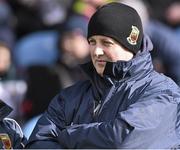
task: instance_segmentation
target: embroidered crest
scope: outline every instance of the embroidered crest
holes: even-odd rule
[[[127,36],[127,39],[128,43],[132,45],[136,45],[137,43],[138,38],[139,34],[139,30],[136,26],[132,26],[132,29],[130,34],[128,38]]]
[[[3,149],[11,149],[12,148],[11,143],[11,141],[8,135],[9,134],[7,134],[3,133],[5,134],[0,134],[0,139],[3,145]]]

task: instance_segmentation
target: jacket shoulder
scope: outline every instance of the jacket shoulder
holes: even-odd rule
[[[24,148],[24,146],[27,141],[26,137],[24,135],[20,126],[14,119],[8,118],[4,118],[2,121],[4,127],[7,132],[7,133],[10,137],[13,143],[13,148]]]
[[[152,76],[152,79],[148,88],[148,91],[151,93],[163,93],[173,97],[174,99],[179,98],[180,98],[180,89],[178,85],[170,78],[164,75],[165,74],[159,74],[161,73],[154,72]]]
[[[74,96],[77,95],[81,94],[88,90],[91,86],[91,84],[89,80],[84,80],[86,81],[80,81],[73,85],[67,88],[63,89],[60,93],[61,96],[69,97],[70,95],[70,97],[74,95]]]

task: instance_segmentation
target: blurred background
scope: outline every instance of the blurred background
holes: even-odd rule
[[[78,65],[89,60],[89,55],[88,44],[86,38],[88,21],[97,8],[107,3],[114,1],[124,3],[133,7],[138,11],[142,20],[145,33],[149,35],[154,45],[153,51],[151,52],[155,69],[159,72],[163,73],[170,77],[180,86],[180,0],[99,0],[0,0],[0,98],[14,109],[9,117],[15,119],[21,126],[27,138],[32,130],[37,120],[47,107],[50,101],[61,89],[69,86],[78,81],[86,78],[80,70]]]

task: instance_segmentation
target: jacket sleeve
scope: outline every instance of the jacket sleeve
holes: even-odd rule
[[[127,135],[130,133],[133,128],[120,118],[117,118],[115,121],[107,122],[94,123],[86,124],[73,125],[66,128],[67,129],[62,130],[58,137],[58,140],[61,145],[62,145],[66,148],[118,148],[119,146]]]
[[[54,98],[50,104],[46,112],[41,116],[36,125],[30,137],[26,146],[26,148],[31,149],[40,149],[38,148],[44,149],[48,148],[49,149],[59,149],[64,148],[58,143],[57,138],[57,137],[61,130],[65,128],[65,124],[64,107],[64,103],[62,99],[58,95],[54,97]],[[56,126],[55,124],[56,121]]]
[[[14,119],[8,118],[4,118],[4,120],[3,121],[5,126],[8,133],[11,137],[12,145],[13,149],[22,149],[24,148],[26,143],[27,143],[27,140],[22,131],[20,126],[19,125]]]
[[[75,125],[70,126],[62,130],[60,134],[58,135],[58,139],[60,144],[67,148],[138,148],[170,148],[173,144],[176,145],[177,139],[175,132],[175,127],[177,108],[177,104],[174,102],[170,102],[167,100],[162,101],[157,99],[157,101],[151,100],[143,102],[136,103],[131,106],[124,112],[120,112],[118,116],[114,121],[108,122],[95,123]]]

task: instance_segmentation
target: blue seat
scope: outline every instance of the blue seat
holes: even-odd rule
[[[14,59],[17,66],[22,67],[27,67],[33,65],[51,65],[55,63],[59,56],[58,52],[57,45],[58,32],[53,30],[51,31],[41,31],[29,34],[19,40],[15,46],[14,53]]]

